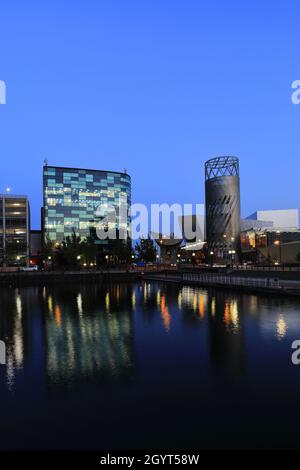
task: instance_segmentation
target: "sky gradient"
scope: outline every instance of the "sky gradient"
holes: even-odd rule
[[[218,155],[235,155],[240,157],[242,212],[245,216],[262,209],[300,208],[299,191],[300,155],[299,149],[300,107],[291,103],[291,83],[300,78],[299,29],[300,2],[259,2],[181,0],[100,0],[28,1],[2,0],[0,8],[0,79],[7,83],[7,105],[0,105],[0,193],[9,185],[15,194],[29,194],[33,228],[39,228],[42,199],[42,165],[45,158],[53,165],[122,171],[125,167],[132,178],[133,201],[141,203],[204,203],[204,161]]]

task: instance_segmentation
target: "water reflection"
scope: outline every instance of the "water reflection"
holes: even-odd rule
[[[7,344],[6,382],[9,389],[13,390],[18,371],[22,369],[30,370],[35,364],[36,356],[41,359],[41,373],[46,375],[49,384],[66,384],[76,380],[114,380],[129,377],[133,371],[133,321],[132,316],[134,296],[130,287],[126,285],[105,288],[93,287],[55,287],[12,289],[1,292],[2,303],[0,314],[0,338],[5,340]]]
[[[226,300],[225,302],[224,317],[224,322],[226,326],[226,330],[229,332],[231,331],[235,334],[237,334],[239,330],[239,321],[238,304],[236,299],[231,299],[233,300]]]
[[[254,446],[257,441],[274,445],[274,436],[297,444],[297,424],[300,412],[297,408],[300,380],[299,370],[290,363],[291,344],[300,332],[299,302],[296,300],[239,294],[215,289],[203,289],[173,284],[143,282],[136,284],[119,283],[106,285],[96,284],[35,287],[0,289],[0,339],[7,342],[7,367],[0,367],[0,447],[79,448],[126,448],[136,445],[158,448],[162,441],[171,449],[176,441],[183,447],[230,446],[239,442],[241,449],[248,445],[250,435]],[[30,429],[30,433],[24,433],[24,422]]]
[[[277,330],[277,337],[280,342],[286,336],[287,330],[287,324],[285,320],[284,315],[281,314],[278,319],[276,324]]]
[[[52,309],[48,310],[45,322],[45,331],[47,344],[46,355],[46,361],[49,381],[55,383],[69,383],[77,379],[94,380],[120,379],[130,376],[133,370],[133,324],[132,313],[133,307],[132,302],[134,298],[131,291],[126,285],[116,285],[101,289],[94,287],[83,287],[79,293],[72,289],[48,293],[48,298],[53,296],[54,312],[52,316]]]
[[[206,291],[200,291],[188,286],[184,286],[180,292],[180,303],[183,308],[187,307],[193,310],[196,315],[203,319],[205,315],[205,312],[207,308],[207,304],[208,298]]]
[[[190,342],[189,331],[194,331],[195,348],[199,344],[206,345],[211,370],[218,370],[238,376],[244,373],[247,367],[246,343],[255,342],[254,337],[261,333],[271,341],[286,341],[289,335],[297,335],[300,328],[300,322],[294,311],[287,315],[283,299],[260,297],[251,295],[233,294],[212,289],[207,290],[191,287],[145,282],[137,285],[133,284],[89,285],[84,286],[74,285],[1,290],[0,336],[7,344],[6,384],[11,391],[14,387],[19,373],[23,369],[27,372],[38,366],[40,374],[45,377],[47,385],[56,386],[80,381],[103,382],[129,379],[135,375],[135,342],[147,335],[147,325],[153,325],[153,347],[168,337],[181,338],[179,342]],[[199,356],[197,360],[201,369],[203,359]]]

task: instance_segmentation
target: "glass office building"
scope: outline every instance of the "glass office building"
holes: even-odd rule
[[[121,173],[106,171],[44,166],[43,171],[43,240],[49,239],[55,243],[60,243],[65,237],[70,236],[74,232],[83,239],[91,235],[95,236],[95,243],[105,244],[104,240],[98,240],[96,236],[96,227],[100,220],[99,205],[104,211],[114,206],[116,212],[116,229],[128,231],[130,226],[130,219],[127,210],[125,219],[119,215],[120,201],[130,206],[131,202],[131,177],[126,173]]]
[[[24,265],[28,263],[29,259],[30,243],[30,213],[29,202],[27,196],[14,195],[8,194],[0,195],[0,264],[10,266]]]

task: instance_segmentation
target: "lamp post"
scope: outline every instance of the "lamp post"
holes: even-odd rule
[[[210,251],[211,263],[211,267],[213,267],[213,262],[214,252],[212,251]]]
[[[229,255],[231,255],[231,261],[232,265],[234,264],[236,251],[234,250],[229,250]]]
[[[279,263],[281,266],[282,262],[282,246],[280,240],[276,240],[274,243],[274,245],[278,246],[279,250]]]

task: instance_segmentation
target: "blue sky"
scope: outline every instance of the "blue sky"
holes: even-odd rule
[[[40,1],[2,0],[0,7],[0,78],[7,84],[7,104],[0,107],[0,191],[10,185],[15,193],[28,194],[31,202],[33,227],[38,228],[42,201],[42,165],[45,158],[53,165],[116,170],[127,168],[132,177],[134,202],[155,203],[200,203],[204,201],[204,161],[214,156],[230,154],[240,156],[241,168],[242,211],[245,216],[259,209],[291,208],[299,207],[299,187],[300,153],[299,149],[300,107],[291,103],[291,82],[300,78],[299,29],[300,2],[239,1],[151,0],[52,0]]]

